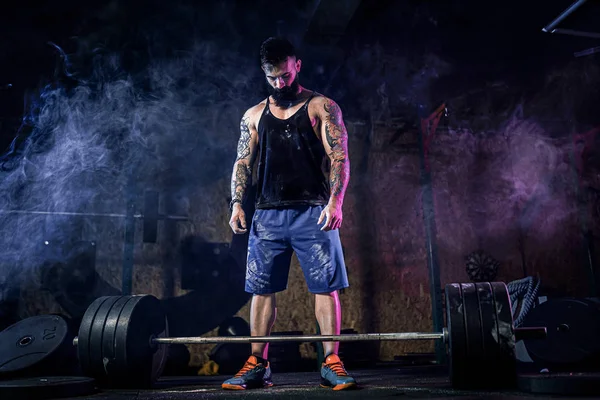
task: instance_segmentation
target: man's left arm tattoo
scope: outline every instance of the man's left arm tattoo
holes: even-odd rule
[[[328,99],[325,103],[324,107],[325,115],[324,121],[325,133],[325,140],[327,141],[328,153],[331,163],[330,183],[331,197],[336,201],[341,204],[343,200],[349,179],[350,171],[350,166],[348,154],[348,137],[339,106],[333,101]]]

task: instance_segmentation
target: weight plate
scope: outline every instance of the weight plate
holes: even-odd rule
[[[450,376],[453,387],[461,389],[487,389],[514,386],[516,371],[514,348],[514,335],[508,292],[504,283],[467,283],[446,285],[446,303],[447,323],[449,334],[449,348]]]
[[[493,291],[489,282],[475,283],[478,300],[480,313],[482,337],[482,347],[481,362],[485,365],[490,365],[494,368],[496,360],[500,355],[500,350],[498,344],[498,322],[495,304]]]
[[[104,370],[102,375],[102,379],[98,379],[98,383],[103,386],[109,384],[106,378],[111,377],[115,375],[114,366],[115,359],[114,348],[115,334],[118,320],[123,308],[128,301],[132,300],[132,296],[121,296],[114,304],[106,318],[102,338],[101,346],[95,346],[94,348],[99,350],[100,355],[103,361],[102,365]]]
[[[468,384],[468,366],[464,364],[467,357],[467,337],[465,324],[462,291],[461,284],[446,284],[445,291],[446,313],[446,323],[448,328],[449,338],[448,348],[449,358],[449,371],[452,384],[455,388],[461,388]]]
[[[112,377],[118,377],[122,372],[122,366],[120,366],[115,353],[115,344],[117,327],[120,319],[125,317],[123,313],[127,303],[131,301],[136,301],[136,297],[128,296],[120,299],[116,302],[107,318],[103,338],[102,352],[106,376],[110,377],[110,382],[103,382],[101,383],[117,386],[122,386],[118,381],[120,379],[112,379]],[[152,374],[151,381],[154,382],[160,377],[165,367],[168,355],[168,345],[158,345],[157,351],[153,354],[152,363]],[[158,337],[168,337],[168,325],[165,318],[165,330],[156,336]]]
[[[125,387],[148,387],[152,385],[157,377],[158,368],[162,369],[165,365],[156,364],[155,354],[158,350],[158,346],[151,344],[151,339],[160,335],[166,330],[166,317],[159,300],[155,297],[148,295],[135,296],[125,304],[118,320],[115,335],[114,362],[115,375],[109,377],[114,386]]]
[[[513,387],[516,383],[516,362],[515,339],[514,322],[512,317],[511,304],[507,286],[501,282],[490,282],[493,293],[497,319],[497,349],[499,357],[493,361],[496,366],[496,379],[498,379],[499,386],[506,387]]]
[[[111,296],[104,301],[97,310],[90,332],[89,341],[89,357],[90,365],[89,376],[96,379],[101,382],[105,379],[104,362],[102,351],[102,344],[104,332],[107,325],[108,316],[115,304],[122,296]]]
[[[95,383],[93,379],[81,377],[58,377],[50,376],[48,377],[42,377],[0,381],[0,398],[5,399],[19,399],[36,400],[73,397],[88,395],[94,393],[95,389]]]
[[[60,359],[60,353],[66,350],[68,334],[68,324],[63,318],[57,315],[42,315],[28,318],[11,325],[0,333],[0,374],[4,376],[17,373],[22,374],[35,374],[43,371],[44,367],[51,368],[52,360],[56,358]]]
[[[531,309],[524,321],[523,327],[538,326],[547,326],[547,338],[543,340],[525,340],[524,342],[528,353],[532,359],[549,368],[563,368],[567,365],[572,364],[584,363],[590,361],[597,363],[600,352],[600,308],[597,304],[584,299],[551,299]]]
[[[78,333],[78,337],[77,352],[80,365],[83,375],[92,376],[94,367],[91,363],[90,356],[90,336],[95,318],[98,311],[102,304],[111,297],[109,296],[102,296],[93,301],[87,309],[82,318]]]
[[[506,286],[502,283],[476,283],[479,310],[483,343],[483,353],[477,357],[471,357],[473,365],[485,365],[487,368],[478,368],[479,374],[477,381],[478,387],[487,389],[513,387],[515,383],[516,368],[514,358],[514,338],[512,328],[512,315],[510,311],[510,303]],[[507,324],[511,326],[508,331],[503,327]],[[508,315],[504,314],[503,310],[509,310]]]
[[[474,384],[480,379],[476,376],[481,372],[480,364],[485,359],[483,337],[483,332],[480,307],[478,293],[475,284],[471,283],[461,284],[463,299],[463,313],[465,321],[467,349],[467,365],[470,372],[471,379],[471,383]]]
[[[479,297],[478,288],[475,284],[471,283],[461,284],[463,303],[463,314],[465,322],[466,342],[466,357],[463,361],[465,368],[463,369],[465,376],[461,378],[461,389],[475,389],[490,387],[489,369],[480,367],[486,364],[486,351],[484,343],[484,333],[485,329],[482,322],[482,315]],[[485,287],[480,287],[481,291],[485,291]]]
[[[600,395],[600,375],[597,373],[566,373],[523,374],[518,376],[517,381],[519,389],[523,391],[539,394],[578,395]]]

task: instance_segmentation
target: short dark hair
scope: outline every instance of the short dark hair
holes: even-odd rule
[[[296,57],[296,50],[293,44],[287,39],[280,37],[270,37],[261,44],[260,51],[260,60],[261,66],[267,65],[275,65],[280,63],[290,57]]]

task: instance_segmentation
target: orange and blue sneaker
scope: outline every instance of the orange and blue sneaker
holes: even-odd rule
[[[265,365],[259,361],[258,360],[254,355],[250,356],[241,369],[235,376],[225,381],[222,385],[222,389],[238,390],[242,390],[268,387],[273,386],[271,369],[268,360]]]
[[[321,368],[321,387],[329,387],[335,390],[343,390],[356,388],[356,381],[347,373],[341,360],[336,354],[330,354],[326,359]]]

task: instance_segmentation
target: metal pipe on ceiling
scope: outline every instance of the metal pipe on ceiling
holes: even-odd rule
[[[554,28],[567,17],[586,2],[588,0],[578,0],[574,3],[564,11],[556,18],[549,24],[545,26],[542,30],[543,32],[554,33]]]

